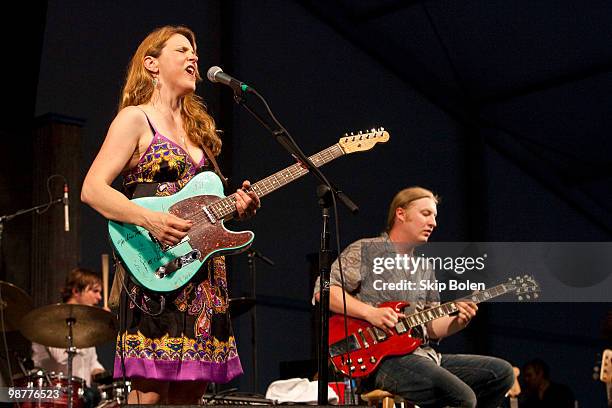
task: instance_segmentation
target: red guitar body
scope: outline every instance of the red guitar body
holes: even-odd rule
[[[432,307],[401,317],[395,327],[384,331],[361,319],[347,318],[348,338],[345,334],[344,317],[338,314],[333,315],[329,321],[329,356],[336,369],[348,376],[350,372],[353,377],[365,377],[371,374],[385,357],[389,356],[404,355],[410,353],[422,344],[420,329],[413,329],[439,318],[459,312],[457,304],[460,301],[470,301],[476,303],[486,301],[513,291],[520,299],[536,299],[539,295],[539,285],[529,274],[515,278],[509,278],[508,282],[500,284],[485,290],[475,292],[468,296],[457,300]],[[401,314],[409,302],[394,301],[381,304],[378,308],[389,307]]]
[[[371,374],[378,366],[382,359],[388,356],[403,355],[414,351],[423,341],[419,338],[411,336],[412,329],[394,328],[384,332],[364,320],[348,317],[347,320],[350,354],[346,354],[344,319],[342,314],[334,314],[329,321],[329,334],[330,358],[336,369],[347,375],[351,372],[353,377],[365,377]],[[410,303],[395,301],[380,304],[378,308],[389,307],[399,313]]]

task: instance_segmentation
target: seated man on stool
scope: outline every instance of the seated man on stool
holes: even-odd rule
[[[488,356],[439,354],[430,346],[429,340],[440,340],[465,328],[476,314],[477,304],[467,302],[455,302],[459,310],[456,315],[439,318],[420,326],[424,343],[408,355],[386,357],[373,375],[377,387],[406,399],[422,408],[439,407],[462,407],[497,408],[514,382],[512,366],[504,360]],[[380,329],[393,328],[403,316],[390,308],[377,308],[378,304],[388,301],[406,301],[411,303],[411,312],[439,305],[440,299],[438,290],[417,288],[413,290],[383,290],[392,285],[381,286],[379,280],[397,282],[403,279],[415,282],[436,280],[433,269],[420,267],[410,271],[395,266],[376,275],[371,268],[363,267],[361,256],[362,246],[375,246],[382,249],[383,257],[412,256],[415,246],[427,242],[436,225],[438,197],[429,190],[419,187],[409,187],[397,193],[390,206],[386,233],[378,237],[359,240],[348,246],[341,255],[346,293],[346,309],[349,316],[365,320]],[[338,260],[332,264],[330,282],[330,311],[343,314],[343,299]],[[314,293],[315,300],[319,301],[319,282],[317,281]]]

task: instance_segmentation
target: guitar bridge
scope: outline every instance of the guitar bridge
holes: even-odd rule
[[[199,259],[201,255],[201,251],[195,249],[182,256],[176,258],[168,263],[164,265],[159,267],[155,272],[156,277],[161,279],[186,265],[187,265]]]

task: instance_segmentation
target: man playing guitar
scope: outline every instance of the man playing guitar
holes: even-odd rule
[[[405,313],[439,305],[440,298],[437,290],[417,286],[412,290],[395,290],[398,282],[436,282],[433,269],[420,267],[415,270],[409,270],[396,266],[375,272],[367,260],[362,259],[362,254],[368,251],[381,255],[386,259],[394,259],[398,256],[412,255],[415,246],[427,242],[436,225],[438,197],[429,190],[418,187],[409,187],[396,194],[390,206],[386,232],[379,237],[359,240],[350,245],[341,255],[346,299],[346,311],[349,316],[365,320],[381,329],[393,328],[404,315],[389,308],[376,308],[379,303],[399,300],[411,302]],[[374,375],[376,386],[400,396],[424,408],[429,407],[498,407],[514,381],[512,366],[504,360],[488,356],[439,354],[431,347],[430,340],[438,341],[465,328],[477,312],[477,305],[471,302],[456,302],[458,313],[433,320],[421,326],[423,344],[411,353],[405,355],[388,357],[383,360]],[[343,314],[343,292],[337,259],[332,265],[330,281],[330,311]],[[314,298],[319,301],[319,285],[317,281],[314,292]],[[385,286],[380,280],[390,284]]]

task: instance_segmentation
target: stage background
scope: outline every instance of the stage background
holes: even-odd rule
[[[6,108],[0,129],[8,149],[2,163],[0,215],[33,205],[31,184],[40,161],[32,160],[34,118],[50,113],[81,121],[80,157],[49,157],[56,161],[78,160],[81,180],[95,155],[115,114],[121,85],[131,53],[151,29],[166,24],[186,24],[197,33],[202,76],[212,64],[255,87],[269,101],[275,113],[308,155],[334,144],[346,132],[383,126],[391,133],[390,142],[363,153],[342,157],[322,170],[361,207],[357,217],[340,208],[341,248],[360,237],[377,235],[383,230],[388,205],[395,191],[411,185],[423,185],[442,195],[435,241],[609,241],[612,233],[611,203],[612,57],[612,3],[602,0],[577,3],[570,1],[437,0],[429,1],[175,1],[92,2],[51,0],[18,4],[3,30],[5,42],[2,72]],[[321,224],[314,177],[308,176],[263,199],[262,208],[251,222],[230,224],[232,229],[251,229],[257,234],[253,247],[276,262],[274,268],[256,261],[258,383],[253,386],[252,333],[249,313],[234,319],[245,375],[232,383],[242,391],[262,391],[284,373],[294,374],[316,357],[315,318],[310,301]],[[443,341],[440,349],[451,352],[476,352],[500,356],[518,366],[537,356],[549,362],[554,380],[571,385],[582,407],[604,407],[604,385],[591,378],[597,355],[607,344],[601,329],[611,304],[566,304],[482,305],[478,319],[463,333]],[[244,110],[233,104],[229,88],[203,81],[198,88],[225,135],[222,166],[234,190],[245,179],[255,181],[293,163],[290,157]],[[8,222],[3,236],[2,279],[30,291],[37,285],[32,279],[32,216]],[[77,264],[100,271],[100,254],[109,251],[104,219],[85,205],[79,206]],[[253,293],[246,254],[229,259],[232,297]],[[113,345],[98,348],[105,367],[112,367]],[[70,187],[76,198],[80,184]],[[62,277],[66,271],[48,271]],[[57,253],[58,258],[76,255]]]

